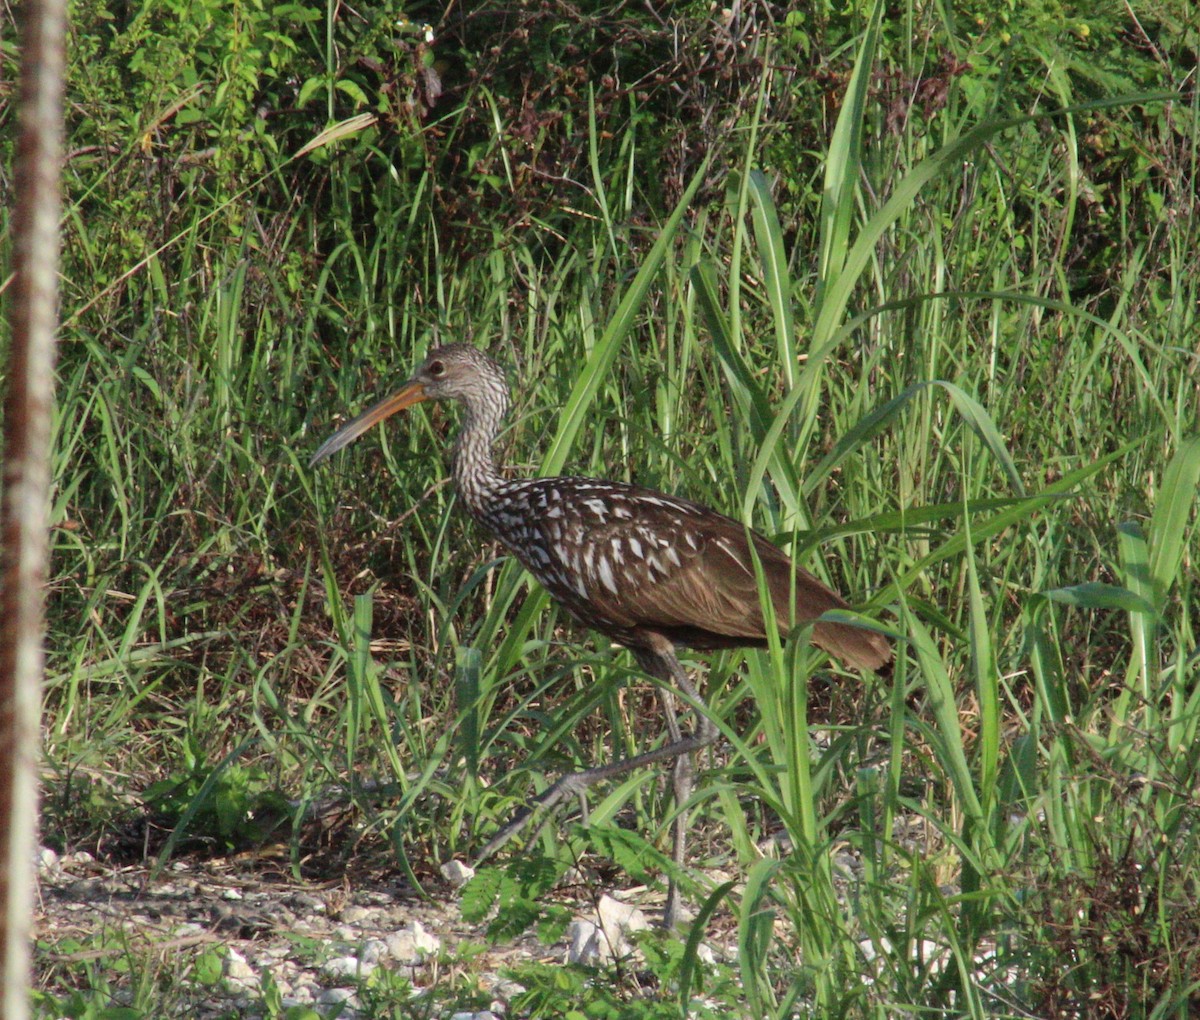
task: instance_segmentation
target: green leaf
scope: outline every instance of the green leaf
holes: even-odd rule
[[[584,834],[598,852],[611,858],[624,873],[638,883],[646,883],[654,872],[658,872],[671,867],[671,859],[656,848],[647,840],[631,830],[607,826],[591,826],[584,829]]]
[[[1055,602],[1089,609],[1112,610],[1121,610],[1129,612],[1153,612],[1153,608],[1147,600],[1124,587],[1098,582],[1086,582],[1082,584],[1043,591],[1041,596]]]
[[[220,981],[223,971],[223,961],[225,954],[221,949],[211,947],[206,949],[197,957],[193,966],[192,976],[195,981],[201,984],[211,986],[216,984]]]
[[[1187,533],[1200,482],[1200,436],[1194,436],[1181,444],[1164,471],[1156,498],[1148,535],[1150,548],[1149,569],[1154,588],[1155,609],[1161,610],[1170,589],[1176,582],[1186,546]]]
[[[775,911],[771,903],[771,887],[781,867],[780,862],[764,858],[754,864],[747,875],[738,918],[738,958],[753,1016],[768,1016],[771,1012],[768,1007],[772,994],[766,970],[768,955],[773,939]]]
[[[501,868],[485,868],[478,871],[463,887],[460,899],[460,906],[463,919],[470,923],[478,923],[486,917],[497,900],[504,875]]]
[[[324,75],[315,75],[305,80],[301,86],[297,98],[296,104],[298,108],[302,109],[318,90],[326,88],[328,84],[328,78]]]
[[[546,945],[551,945],[559,941],[564,937],[573,917],[572,912],[564,907],[556,905],[547,905],[543,907],[542,915],[537,922],[536,929],[539,940]]]
[[[350,80],[344,79],[335,82],[335,89],[343,93],[352,99],[357,107],[368,106],[370,102],[366,94],[358,84]]]

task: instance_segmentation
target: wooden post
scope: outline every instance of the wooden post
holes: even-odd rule
[[[0,1017],[23,1020],[29,1016],[37,773],[43,645],[43,591],[47,570],[47,507],[49,495],[49,454],[56,324],[65,0],[27,0],[23,5],[18,149],[15,167],[15,207],[12,219],[12,277],[7,306],[11,329],[4,414],[3,495],[0,504],[0,827],[4,855],[0,877]]]

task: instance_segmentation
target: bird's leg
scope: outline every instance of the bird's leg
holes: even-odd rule
[[[690,798],[694,780],[693,753],[686,753],[676,758],[673,768],[673,782],[672,789],[675,806],[672,857],[676,871],[683,868],[685,861],[687,822],[687,804]],[[664,927],[669,931],[675,927],[678,919],[680,904],[678,884],[673,873],[668,879],[668,890],[664,913]],[[667,722],[668,733],[674,743],[681,742],[682,736],[676,715],[674,693],[665,689],[660,689],[659,694]]]
[[[717,737],[716,727],[704,712],[697,711],[697,719],[691,739],[698,742],[695,749],[680,754],[676,759],[673,771],[673,795],[676,813],[673,825],[672,857],[676,871],[681,871],[686,863],[686,842],[688,827],[687,805],[691,797],[694,786],[694,756],[695,750],[713,743]],[[670,681],[694,702],[699,703],[699,695],[677,658],[672,654],[659,656],[652,661],[638,660],[647,671]],[[680,913],[680,894],[675,875],[668,878],[668,889],[662,924],[669,932],[677,926]],[[661,689],[660,694],[667,722],[668,732],[675,746],[683,742],[675,711],[674,694],[666,689]],[[667,676],[663,676],[661,670],[664,665]]]
[[[691,795],[693,780],[691,754],[713,743],[719,735],[716,726],[702,711],[697,711],[697,721],[690,736],[683,737],[676,717],[671,691],[664,691],[664,705],[670,742],[662,747],[625,759],[562,776],[518,813],[477,853],[476,864],[483,862],[517,833],[537,811],[546,812],[535,831],[535,835],[548,818],[551,809],[572,795],[579,795],[598,782],[621,775],[634,769],[667,761],[674,761],[673,791],[677,812],[674,828],[673,857],[676,867],[681,868],[685,862],[687,817],[684,808]],[[673,686],[696,705],[701,703],[698,692],[669,646],[664,642],[664,647],[652,650],[634,649],[635,658],[646,673]],[[679,892],[673,875],[669,878],[667,902],[664,912],[664,925],[669,931],[675,927],[679,916]]]
[[[693,735],[636,756],[562,776],[515,815],[476,855],[476,864],[486,860],[518,832],[535,812],[551,809],[572,795],[580,794],[598,782],[618,776],[638,768],[676,759],[711,743],[715,739],[716,731],[713,726],[712,736],[702,740]]]
[[[673,859],[677,868],[681,868],[684,863],[687,821],[686,804],[690,798],[694,775],[693,754],[689,753],[676,758],[673,770],[673,794],[676,810],[673,831]],[[658,693],[665,717],[669,737],[672,744],[677,744],[683,739],[676,712],[676,699],[673,692],[665,688],[660,688]],[[678,911],[677,887],[672,878],[669,882],[668,898],[665,914],[673,919]]]

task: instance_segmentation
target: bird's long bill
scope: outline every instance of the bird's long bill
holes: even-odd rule
[[[418,381],[410,381],[392,394],[357,416],[328,438],[310,459],[309,467],[315,466],[346,446],[376,424],[398,411],[428,399],[422,383]]]

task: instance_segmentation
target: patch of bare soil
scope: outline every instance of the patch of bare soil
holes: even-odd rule
[[[359,982],[378,967],[386,967],[408,979],[416,989],[453,989],[467,980],[497,1013],[517,988],[500,976],[501,969],[524,962],[565,960],[568,946],[544,947],[532,935],[502,946],[488,946],[481,932],[462,923],[456,895],[446,887],[446,899],[431,901],[396,883],[357,888],[346,881],[297,883],[281,870],[235,859],[177,860],[154,878],[149,865],[110,867],[83,852],[59,856],[45,849],[40,857],[36,924],[38,987],[58,997],[68,996],[88,962],[97,970],[126,968],[132,960],[173,973],[159,976],[203,984],[201,1017],[261,1014],[264,990],[273,983],[285,1008],[306,1005],[320,1012],[355,1017]],[[220,949],[221,971],[218,980],[207,979],[193,966],[205,947]],[[120,982],[113,982],[118,1002],[122,997]]]
[[[425,992],[432,1012],[465,1020],[494,1020],[508,1013],[511,999],[525,990],[504,972],[528,963],[605,965],[639,956],[630,933],[648,928],[661,913],[663,895],[640,888],[601,894],[598,877],[575,872],[574,884],[554,891],[555,900],[570,907],[576,918],[556,944],[546,946],[531,933],[495,946],[486,939],[486,924],[465,924],[453,886],[470,877],[471,870],[447,865],[448,881],[431,882],[428,897],[377,869],[347,871],[327,881],[295,881],[283,862],[258,853],[222,858],[179,857],[156,876],[150,863],[112,864],[83,851],[61,855],[45,847],[39,853],[36,928],[37,988],[64,1002],[78,988],[93,1000],[102,986],[115,1006],[135,1004],[135,988],[152,978],[156,997],[162,989],[161,1015],[212,1018],[273,1015],[293,1007],[348,1020],[375,1011],[363,1001],[371,974],[403,998]],[[731,933],[722,951],[701,947],[706,965],[734,953]]]

